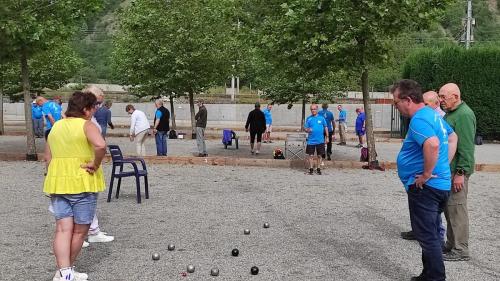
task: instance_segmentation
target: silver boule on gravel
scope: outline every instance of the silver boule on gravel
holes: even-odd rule
[[[244,233],[245,235],[249,235],[250,234],[250,230],[248,229],[244,229]]]
[[[160,255],[157,253],[153,253],[152,255],[152,259],[155,261],[159,260],[160,259]]]
[[[187,266],[187,272],[190,273],[194,273],[195,271],[195,266],[190,264],[190,265]]]
[[[173,244],[169,244],[167,247],[169,251],[171,251],[175,250],[175,245]]]
[[[217,268],[212,268],[211,271],[211,276],[218,276],[219,274],[219,269]]]
[[[265,228],[269,228],[270,226],[271,225],[267,222],[265,222],[263,226]]]

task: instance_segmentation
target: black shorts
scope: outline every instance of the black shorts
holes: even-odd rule
[[[312,145],[307,145],[306,148],[306,154],[309,155],[313,156],[316,150],[316,154],[319,156],[324,155],[325,153],[325,145],[323,142],[322,144]]]
[[[258,132],[250,131],[250,142],[253,143],[255,142],[255,137],[257,137],[257,142],[261,142],[262,140],[262,132]]]

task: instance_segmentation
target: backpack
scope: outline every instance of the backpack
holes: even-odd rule
[[[169,139],[175,139],[179,138],[177,136],[177,134],[175,130],[170,130],[169,133]]]
[[[369,160],[369,152],[367,147],[362,147],[361,150],[360,162],[368,162]]]
[[[273,158],[276,159],[285,159],[284,155],[281,149],[280,148],[276,148],[273,152]]]

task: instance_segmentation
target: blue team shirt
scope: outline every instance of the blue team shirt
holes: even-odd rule
[[[33,103],[32,106],[32,119],[41,119],[43,117],[42,108],[43,107],[39,106],[35,103]]]
[[[62,119],[62,107],[57,103],[53,101],[46,101],[42,106],[42,112],[45,117],[46,122],[46,130],[48,130],[52,128],[52,124],[51,124],[49,119],[48,119],[47,115],[51,114],[55,121]]]
[[[271,110],[270,110],[266,108],[266,109],[263,110],[264,116],[265,114],[265,119],[266,125],[272,125],[272,115]]]
[[[356,119],[355,128],[356,131],[362,131],[363,129],[363,125],[365,121],[365,113],[363,112],[359,114]]]
[[[400,152],[397,158],[398,175],[407,190],[415,181],[415,176],[423,173],[424,169],[423,144],[429,138],[435,136],[440,140],[439,153],[437,162],[432,174],[436,176],[428,180],[426,185],[436,189],[448,191],[451,189],[451,176],[450,167],[448,161],[448,138],[449,134],[453,133],[453,129],[447,124],[447,122],[432,109],[426,106],[415,113],[410,122],[408,132]]]
[[[307,141],[308,146],[309,145],[313,145],[322,144],[325,142],[324,129],[327,125],[326,121],[324,117],[319,115],[314,116],[312,115],[307,118],[304,127],[312,129],[312,130],[309,134]]]
[[[339,122],[345,122],[347,117],[347,111],[343,109],[339,112]]]
[[[328,128],[328,131],[331,132],[333,131],[332,122],[333,119],[334,121],[334,114],[330,111],[326,110],[328,109],[324,109],[320,111],[319,110],[318,115],[322,116],[325,120]]]

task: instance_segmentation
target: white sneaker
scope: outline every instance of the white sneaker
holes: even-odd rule
[[[257,155],[260,153],[257,149],[255,152],[256,156]]]
[[[90,246],[89,242],[85,241],[84,241],[82,245],[82,248],[86,248]]]
[[[114,238],[115,237],[106,235],[102,232],[97,233],[99,234],[93,235],[89,235],[88,238],[88,242],[90,243],[103,242],[110,242],[114,240]]]
[[[74,277],[73,281],[84,281],[88,280],[88,276],[86,273],[76,272],[78,271],[73,271],[74,275]],[[64,281],[64,280],[61,275],[58,269],[55,274],[55,275],[52,280],[55,281]]]

